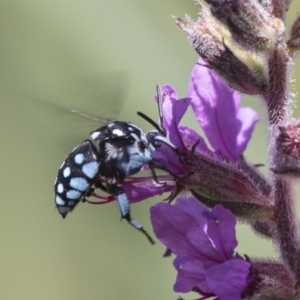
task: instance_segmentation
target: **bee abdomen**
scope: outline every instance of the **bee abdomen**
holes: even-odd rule
[[[60,214],[65,218],[68,213],[73,210],[78,203],[86,196],[97,179],[99,170],[100,162],[95,147],[90,140],[86,140],[80,144],[72,150],[72,151],[60,168],[54,186],[55,198],[55,202]]]

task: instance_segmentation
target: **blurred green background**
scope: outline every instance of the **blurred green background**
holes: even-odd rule
[[[27,0],[1,0],[0,5],[0,95],[1,99],[0,122],[1,153],[0,158],[1,189],[0,220],[0,299],[11,300],[112,299],[132,300],[175,299],[179,296],[171,290],[176,276],[171,259],[162,259],[164,247],[158,243],[151,247],[144,237],[120,219],[119,211],[116,203],[100,206],[82,204],[63,221],[54,207],[53,192],[53,183],[60,165],[74,146],[86,138],[91,130],[98,127],[97,123],[73,115],[67,111],[74,108],[93,115],[111,117],[120,112],[119,120],[129,120],[148,130],[149,126],[135,114],[138,109],[156,118],[158,114],[153,99],[156,84],[171,83],[181,96],[185,96],[190,72],[197,58],[196,54],[187,41],[186,37],[174,24],[171,15],[182,16],[186,13],[196,18],[197,8],[192,1],[94,0]],[[253,139],[246,152],[246,156],[252,163],[267,163],[264,115],[257,99],[245,98],[243,104],[252,106],[260,112],[262,122],[258,125]],[[245,225],[238,225],[238,236],[240,243],[238,251],[253,256],[276,256],[271,243],[256,237]],[[152,199],[132,206],[132,214],[150,233],[149,207],[160,199]],[[290,10],[292,18],[298,8],[295,0]],[[196,126],[195,122],[186,117],[185,124]]]

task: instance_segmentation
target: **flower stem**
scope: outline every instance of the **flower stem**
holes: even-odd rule
[[[271,174],[273,177],[273,189],[275,205],[274,218],[276,226],[275,242],[278,244],[280,253],[282,259],[294,274],[296,279],[296,286],[300,287],[300,254],[299,231],[295,205],[293,189],[291,180],[280,175]],[[278,133],[277,127],[286,121],[290,116],[289,100],[287,94],[287,73],[289,61],[290,60],[284,46],[278,45],[271,54],[269,60],[269,84],[265,95],[264,96],[268,108],[269,124],[269,139],[270,165],[272,169],[275,159],[274,155],[275,151],[275,140]]]
[[[295,213],[296,209],[295,210],[294,200],[291,183],[284,179],[280,178],[275,178],[274,186],[275,204],[275,214],[276,226],[277,228],[275,237],[278,243],[282,259],[287,263],[289,267],[295,275],[297,282],[297,286],[300,286],[300,268],[299,259],[300,255],[299,248],[299,231],[297,218]]]
[[[269,127],[272,130],[274,126],[279,124],[286,119],[289,113],[287,93],[287,77],[288,57],[286,52],[284,48],[276,47],[271,54],[268,62],[269,66],[268,70],[269,74],[269,82],[267,90],[264,96],[268,107]]]

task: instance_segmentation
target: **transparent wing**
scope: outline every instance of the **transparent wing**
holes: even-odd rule
[[[107,122],[116,119],[120,113],[124,101],[128,79],[124,72],[116,72],[109,74],[98,74],[69,78],[63,81],[61,81],[59,86],[55,86],[55,91],[41,95],[36,91],[32,93],[28,96],[36,103],[32,104],[38,106],[43,110],[51,114],[55,113],[55,115],[69,115],[74,117],[74,113],[79,117],[83,117],[82,120],[87,119],[93,120],[97,122]]]
[[[104,125],[113,120],[117,119],[120,113],[125,99],[128,82],[128,78],[123,71],[110,74],[90,75],[85,77],[71,78],[61,82],[59,86],[55,86],[55,91],[41,95],[36,91],[30,93],[30,95],[21,95],[28,99],[28,105],[32,106],[32,112],[41,115],[41,122],[49,124],[59,123],[62,131],[64,132],[64,141],[61,141],[61,134],[58,140],[60,146],[70,145],[68,148],[75,146],[74,140],[78,141],[88,138],[91,131]]]

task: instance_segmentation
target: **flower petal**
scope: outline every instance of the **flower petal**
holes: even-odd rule
[[[201,241],[199,241],[196,231],[195,238],[191,235],[193,231],[188,232],[188,236],[191,242],[207,259],[209,258],[214,261],[224,261],[232,258],[233,251],[236,247],[238,243],[236,238],[235,231],[236,220],[233,214],[227,209],[220,205],[215,206],[210,212],[193,197],[179,197],[176,202],[176,207],[180,207],[184,211],[193,216],[198,223],[199,227],[197,230],[204,230],[210,240],[211,244],[216,251],[214,251],[209,247],[204,248]]]
[[[169,192],[174,191],[175,187],[171,185],[146,185],[148,184],[140,185],[136,185],[126,182],[125,181],[122,185],[122,189],[123,189],[131,204],[132,203],[136,203],[148,198],[156,196],[161,195],[166,192]]]
[[[150,154],[153,159],[157,164],[163,166],[170,173],[176,175],[181,175],[185,173],[186,171],[184,166],[180,159],[180,158],[177,153],[176,153],[166,145],[162,144],[160,148]]]
[[[177,95],[175,89],[170,85],[164,85],[160,87],[160,88],[162,95],[161,94],[162,100],[162,107],[163,121],[167,131],[169,131],[169,128],[171,123],[173,119],[173,106],[177,99]],[[157,97],[156,95],[156,99],[157,101]]]
[[[197,149],[205,151],[210,151],[206,144],[204,140],[197,132],[190,128],[186,126],[180,125],[179,127],[181,138],[182,136],[182,140],[186,148],[190,150],[191,149],[196,145],[197,145],[196,148]]]
[[[247,107],[243,107],[238,109],[237,118],[240,122],[240,127],[237,138],[237,152],[242,153],[245,149],[251,137],[253,131],[256,124],[259,120],[258,114],[251,108]]]
[[[226,261],[222,264],[217,265],[207,270],[205,274],[207,283],[209,287],[214,294],[218,296],[220,300],[240,300],[242,292],[246,288],[247,284],[246,280],[249,273],[250,263],[244,260],[240,259],[231,259],[233,260]]]
[[[172,114],[173,112],[173,118],[169,128],[169,137],[172,143],[176,145],[182,153],[186,153],[186,148],[182,140],[182,139],[179,128],[179,123],[181,120],[187,109],[190,104],[191,100],[190,98],[186,98],[178,100],[174,103],[172,110],[173,109]]]
[[[176,280],[173,288],[175,292],[179,292],[186,293],[191,291],[196,286],[204,292],[211,292],[206,282],[205,276],[205,272],[204,267],[202,263],[196,260],[189,261],[185,261],[184,258],[180,256],[174,259],[174,265],[178,272]]]
[[[175,254],[185,256],[198,257],[199,253],[197,249],[191,244],[187,233],[194,228],[198,228],[198,224],[191,215],[185,212],[181,209],[167,203],[160,202],[150,208],[150,213],[153,229],[158,239],[166,246],[172,250]],[[202,239],[208,241],[204,234],[199,231],[197,238]]]
[[[172,143],[176,145],[182,153],[186,153],[186,149],[181,139],[181,136],[179,132],[178,127],[180,121],[185,113],[187,109],[190,104],[191,98],[186,98],[177,100],[177,95],[175,90],[172,86],[168,85],[164,85],[159,89],[161,89],[163,122],[166,129],[169,137]]]
[[[236,160],[240,154],[238,151],[236,142],[238,133],[239,121],[236,116],[237,112],[237,107],[240,101],[240,94],[237,92],[229,90],[227,86],[207,67],[198,64],[205,64],[201,58],[192,71],[191,77],[188,89],[188,96],[192,99],[191,104],[199,124],[205,132],[212,146],[217,151],[221,151],[228,159]]]
[[[203,230],[206,225],[207,221],[206,214],[209,213],[208,209],[204,207],[201,203],[193,197],[190,197],[180,196],[176,199],[176,203],[175,206],[186,212],[193,217],[198,224],[199,228]]]
[[[216,205],[208,215],[208,222],[207,233],[213,244],[215,249],[223,256],[224,261],[232,258],[233,252],[236,247],[238,243],[237,241],[235,232],[236,220],[233,214],[229,210],[224,208],[220,205]]]
[[[210,266],[223,261],[222,256],[212,245],[211,241],[204,230],[207,226],[207,219],[204,215],[208,210],[201,205],[197,200],[192,197],[181,197],[174,206],[167,203],[159,203],[155,205],[150,209],[151,215],[151,219],[154,231],[158,239],[165,245],[172,250],[175,254],[192,257],[201,261],[205,261],[207,266]]]

